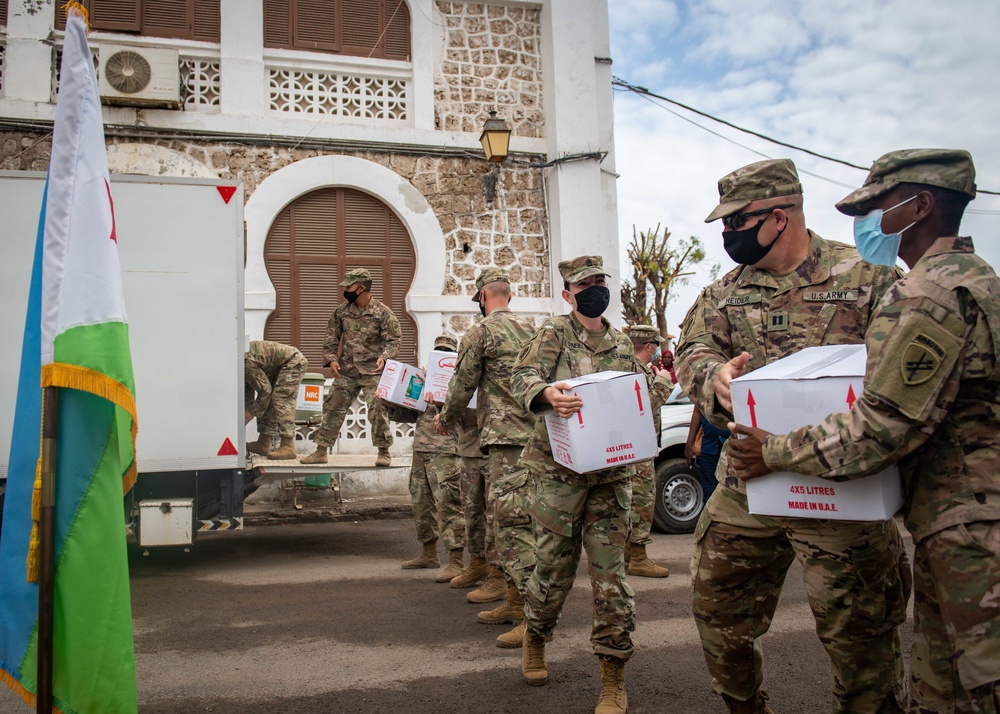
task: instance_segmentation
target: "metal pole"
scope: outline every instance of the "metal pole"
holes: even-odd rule
[[[59,388],[46,386],[43,390],[43,404],[40,523],[38,634],[37,685],[36,710],[39,714],[51,714],[53,706],[53,633],[54,589],[54,557],[56,452],[58,429]]]

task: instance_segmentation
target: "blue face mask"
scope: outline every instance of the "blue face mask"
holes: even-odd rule
[[[876,209],[863,216],[856,216],[854,222],[854,231],[855,243],[862,258],[869,263],[891,267],[895,266],[902,234],[917,222],[912,223],[897,233],[889,234],[882,233],[881,222],[884,214],[916,198],[913,196],[887,209]]]
[[[661,356],[661,349],[657,348],[652,357],[651,361],[654,363],[658,362]]]

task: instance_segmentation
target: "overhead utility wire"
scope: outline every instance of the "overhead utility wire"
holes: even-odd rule
[[[749,129],[737,125],[677,101],[655,93],[644,87],[632,84],[618,77],[612,77],[612,85],[622,87],[637,94],[662,100],[691,112],[727,126],[741,132],[752,135],[774,144],[789,148],[823,159],[867,172],[869,168],[785,142]],[[977,188],[977,192],[993,195],[1000,195],[1000,192]]]

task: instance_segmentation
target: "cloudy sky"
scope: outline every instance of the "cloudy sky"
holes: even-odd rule
[[[1000,192],[1000,3],[966,0],[610,0],[613,73],[624,80],[754,131],[865,167],[881,154],[899,148],[942,147],[969,149],[976,163],[978,187]],[[722,249],[719,224],[702,222],[717,202],[717,180],[731,170],[764,158],[790,157],[797,165],[803,185],[808,226],[826,238],[853,244],[852,219],[838,213],[832,205],[864,180],[866,173],[763,141],[673,106],[626,92],[615,92],[616,152],[623,274],[627,274],[624,252],[635,225],[639,230],[664,224],[675,240],[694,235],[702,239],[723,273],[735,266]],[[978,254],[1000,269],[1000,196],[979,195],[967,212],[961,233],[974,236]],[[668,307],[668,326],[675,335],[685,312],[709,277],[702,270]]]

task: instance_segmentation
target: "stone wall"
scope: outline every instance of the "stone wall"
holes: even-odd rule
[[[474,295],[474,278],[482,266],[495,265],[508,269],[515,296],[550,297],[548,235],[541,170],[524,166],[508,165],[500,169],[495,200],[492,204],[485,201],[483,178],[492,170],[485,160],[358,152],[351,154],[387,167],[412,183],[433,207],[445,237],[446,282],[442,293],[449,295]],[[242,181],[248,198],[268,175],[292,163],[321,154],[316,150],[172,140],[137,141],[130,139],[108,138],[112,170],[150,175],[207,175]],[[0,169],[45,171],[49,160],[50,136],[3,132],[0,136]],[[204,171],[193,171],[195,162],[208,169]]]
[[[544,114],[542,108],[542,86],[540,10],[536,7],[513,7],[480,3],[437,1],[438,10],[444,21],[444,47],[441,63],[435,75],[435,119],[437,127],[449,131],[480,132],[490,110],[496,110],[499,116],[509,123],[515,136],[544,137]]]

